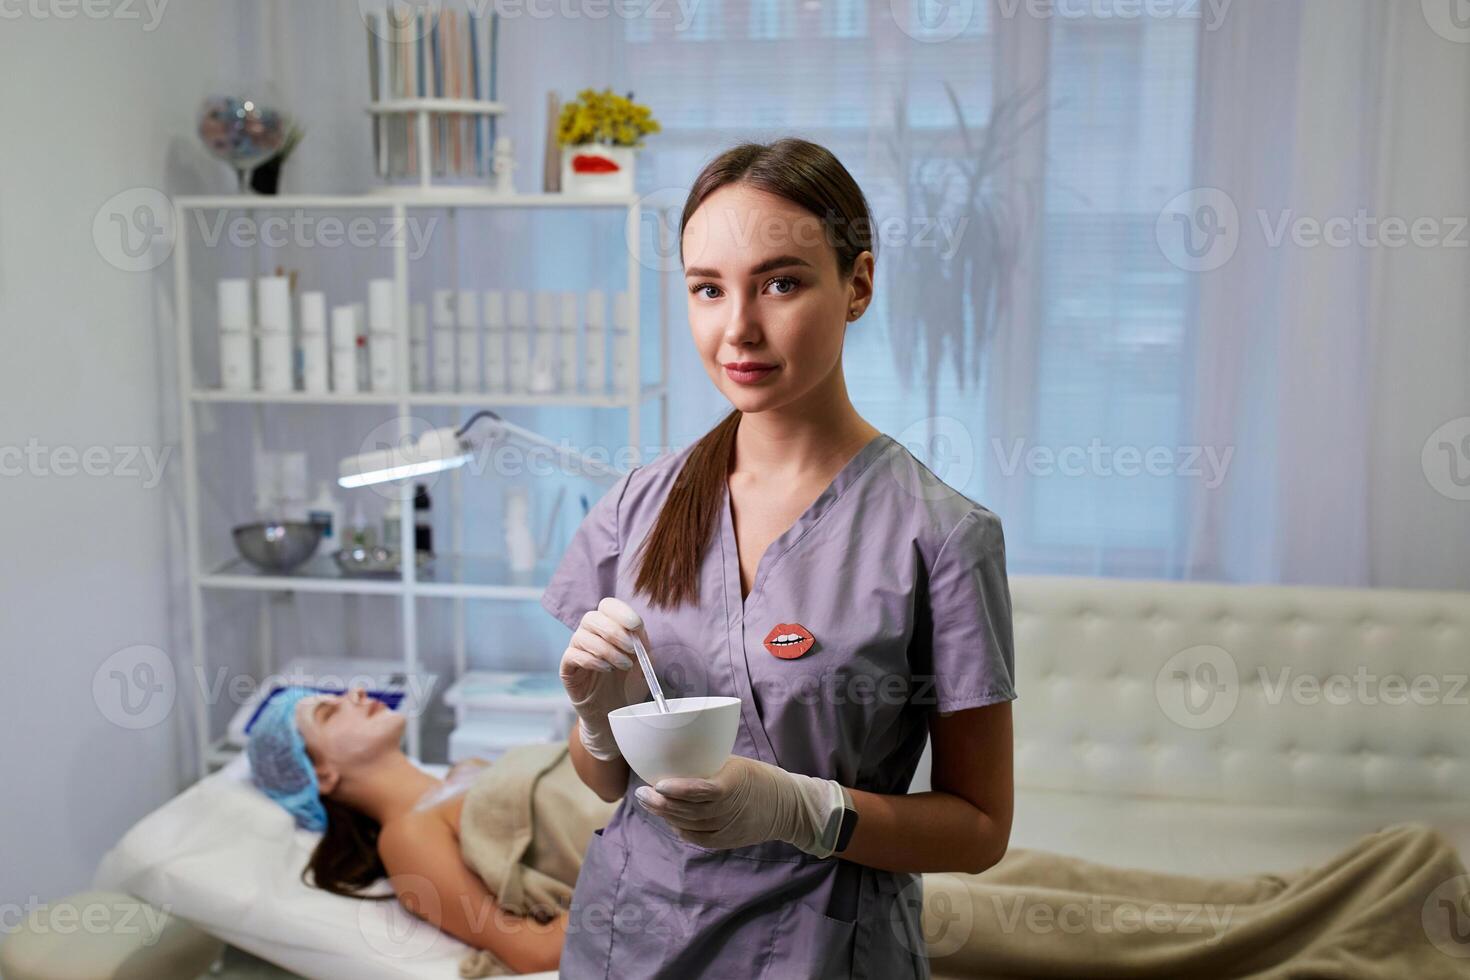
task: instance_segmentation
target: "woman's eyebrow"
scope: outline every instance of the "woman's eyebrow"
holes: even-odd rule
[[[781,255],[766,260],[751,269],[748,274],[752,276],[779,268],[794,266],[812,267],[810,263],[798,256],[792,255]],[[721,274],[716,270],[703,267],[690,267],[685,270],[685,277],[699,277],[719,279]]]

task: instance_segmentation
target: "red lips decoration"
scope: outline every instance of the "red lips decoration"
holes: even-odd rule
[[[763,642],[766,649],[774,656],[781,659],[796,659],[807,653],[814,644],[814,638],[810,631],[798,623],[778,623],[767,635]]]
[[[579,153],[572,156],[571,167],[575,173],[609,173],[618,171],[620,167],[616,162],[605,156],[593,154]]]

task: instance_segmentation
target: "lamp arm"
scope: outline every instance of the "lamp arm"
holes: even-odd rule
[[[508,421],[497,413],[483,408],[471,415],[455,433],[457,438],[468,443],[467,434],[471,427],[481,419],[492,419],[501,430],[525,442],[553,450],[563,462],[572,461],[581,465],[588,474],[603,476],[615,480],[623,476],[623,472],[576,451],[559,445],[540,435]]]

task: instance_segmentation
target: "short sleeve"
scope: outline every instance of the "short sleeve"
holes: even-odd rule
[[[935,705],[942,714],[1015,699],[1012,609],[1007,575],[1003,531],[1000,519],[990,511],[978,507],[968,512],[950,533],[929,571],[929,608],[932,624],[932,663]]]
[[[595,608],[603,597],[614,594],[621,547],[619,517],[622,500],[636,467],[621,477],[590,509],[578,527],[541,597],[541,606],[570,629],[577,629],[584,613]]]

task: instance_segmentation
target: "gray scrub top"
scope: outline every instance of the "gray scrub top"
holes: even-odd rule
[[[643,616],[651,644],[650,657],[666,696],[720,695],[740,697],[743,708],[733,753],[873,793],[906,794],[925,745],[930,711],[948,712],[1014,699],[1011,608],[1000,519],[940,481],[900,443],[880,433],[851,459],[815,501],[763,554],[749,595],[742,599],[738,556],[728,494],[699,572],[699,603],[664,611],[633,592],[636,555],[690,449],[666,454],[625,474],[587,513],[544,593],[542,606],[572,630],[604,596],[619,596]],[[819,859],[779,840],[717,851],[685,841],[661,818],[641,808],[632,794],[645,783],[630,771],[626,793],[607,825],[592,837],[573,893],[560,969],[564,977],[666,978],[929,977],[921,926],[922,878],[833,858]]]

